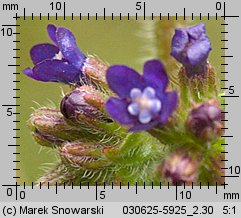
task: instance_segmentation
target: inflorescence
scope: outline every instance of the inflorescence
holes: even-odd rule
[[[103,179],[102,175],[106,175],[104,179],[129,182],[135,176],[135,181],[146,179],[157,180],[164,179],[178,184],[195,182],[199,180],[203,170],[209,171],[212,175],[220,174],[220,170],[211,164],[220,159],[219,154],[215,153],[218,149],[217,144],[223,132],[223,112],[219,105],[219,99],[217,95],[212,98],[208,94],[213,88],[217,92],[215,84],[211,84],[208,78],[213,77],[213,69],[207,60],[211,49],[211,43],[206,33],[205,24],[200,24],[186,28],[176,29],[171,42],[171,54],[181,65],[179,73],[179,86],[170,85],[169,76],[173,72],[166,72],[163,61],[156,59],[145,61],[142,75],[126,65],[113,65],[109,66],[96,58],[84,55],[77,45],[76,40],[72,32],[64,27],[57,27],[51,24],[46,28],[52,43],[39,44],[32,47],[30,54],[34,67],[24,69],[23,73],[33,79],[44,82],[56,82],[73,85],[71,91],[64,96],[59,109],[40,108],[33,113],[30,120],[34,137],[36,141],[45,146],[57,148],[61,160],[59,165],[46,176],[39,180],[44,183],[54,181],[65,181],[70,178],[75,181],[82,181],[88,169],[90,182],[93,178]],[[210,149],[210,153],[204,150]],[[208,159],[205,155],[210,155]]]

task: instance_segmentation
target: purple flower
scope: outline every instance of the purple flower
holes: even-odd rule
[[[175,35],[173,36],[171,48],[171,55],[178,61],[183,64],[185,68],[187,68],[194,73],[201,70],[197,67],[200,66],[205,66],[206,64],[209,53],[211,50],[211,45],[206,33],[205,25],[203,24],[199,24],[194,26],[186,28],[178,29],[175,30]]]
[[[35,66],[32,68],[25,68],[22,72],[33,79],[45,82],[53,82],[74,83],[78,83],[83,75],[82,71],[82,67],[85,61],[86,57],[79,49],[76,43],[74,35],[67,29],[63,27],[56,27],[50,24],[47,28],[48,34],[54,44],[45,43],[36,45],[31,48],[30,53],[31,58]]]
[[[130,131],[138,131],[151,129],[159,124],[165,124],[177,106],[178,98],[177,93],[174,91],[167,92],[166,89],[169,81],[163,65],[159,60],[150,60],[145,63],[142,76],[138,74],[135,70],[123,65],[114,65],[108,68],[106,76],[108,84],[111,90],[116,93],[119,97],[110,97],[106,103],[106,108],[109,114],[117,121],[122,124],[130,126]]]

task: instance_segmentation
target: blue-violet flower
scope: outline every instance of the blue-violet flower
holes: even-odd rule
[[[171,54],[175,59],[181,63],[182,63],[186,70],[188,75],[190,76],[194,74],[202,74],[204,70],[205,72],[205,67],[207,63],[207,59],[210,51],[211,51],[211,44],[206,34],[206,29],[204,24],[199,24],[194,26],[186,28],[178,29],[175,30],[175,33],[172,40],[171,50]]]
[[[168,119],[171,115],[177,106],[178,98],[176,91],[166,91],[167,86],[169,81],[162,62],[158,60],[150,60],[145,63],[142,76],[138,74],[135,70],[123,65],[114,65],[108,68],[106,76],[108,85],[112,91],[116,93],[119,97],[112,97],[107,100],[106,104],[106,108],[111,117],[119,122],[119,123],[130,126],[130,131],[138,131],[151,129],[159,124],[163,125],[163,124],[167,123]]]
[[[32,78],[39,81],[48,82],[78,83],[83,76],[82,67],[86,59],[86,57],[79,49],[76,43],[75,38],[71,31],[63,27],[57,27],[51,24],[47,28],[48,34],[52,41],[53,41],[54,45],[49,43],[38,44],[32,47],[30,51],[31,58],[35,66],[32,69],[28,67],[23,70],[23,73]]]

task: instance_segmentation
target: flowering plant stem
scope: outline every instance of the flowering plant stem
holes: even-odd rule
[[[159,58],[146,61],[143,66],[143,71],[141,75],[130,67],[123,65],[113,65],[109,66],[96,58],[85,56],[78,47],[74,35],[66,28],[49,25],[47,29],[53,44],[45,43],[34,46],[30,52],[34,67],[22,70],[30,78],[44,82],[60,82],[72,85],[72,90],[63,97],[59,109],[41,108],[34,111],[29,120],[29,126],[36,142],[55,150],[59,158],[59,164],[38,180],[44,185],[71,185],[79,185],[112,184],[133,185],[137,184],[155,185],[172,183],[177,184],[196,184],[201,181],[213,184],[223,182],[222,155],[224,140],[221,136],[224,128],[224,113],[220,107],[215,70],[208,61],[208,55],[212,48],[203,23],[190,27],[175,29],[186,22],[179,23],[173,20],[159,20],[155,17],[154,21],[149,20],[142,26],[150,28],[148,39],[152,46],[152,57]],[[183,65],[179,67],[175,59]]]

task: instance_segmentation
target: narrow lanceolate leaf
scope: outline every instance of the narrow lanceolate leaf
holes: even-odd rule
[[[112,162],[106,158],[103,152],[103,151],[105,147],[101,145],[90,144],[84,143],[80,141],[76,141],[74,142],[68,142],[62,145],[60,149],[59,150],[59,154],[63,162],[67,165],[69,164],[73,167],[77,167],[87,169],[99,169],[110,166]]]
[[[114,162],[115,168],[115,172],[116,176],[115,181],[120,182],[127,185],[128,182],[132,186],[137,182],[141,182],[141,183],[145,182],[147,185],[150,181],[150,185],[154,180],[155,174],[154,170],[157,164],[163,160],[165,152],[165,147],[157,140],[151,136],[147,133],[134,133],[129,135],[125,140],[119,147],[107,148],[103,151],[108,159]]]
[[[130,164],[134,165],[136,164],[138,165],[149,160],[153,160],[157,158],[161,159],[164,150],[164,146],[162,145],[154,138],[147,133],[132,133],[134,134],[129,134],[127,138],[125,140],[121,145],[122,146],[114,147],[106,147],[104,150],[105,155],[111,160],[117,164],[125,164],[129,165]]]

